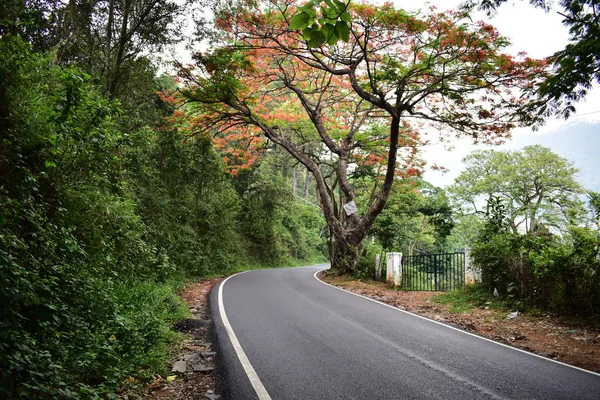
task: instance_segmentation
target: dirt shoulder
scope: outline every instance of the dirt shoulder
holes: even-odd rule
[[[389,289],[385,284],[373,281],[368,282],[341,277],[325,275],[319,277],[324,281],[347,290],[422,316],[451,325],[484,337],[591,371],[600,372],[600,329],[570,325],[552,315],[534,316],[520,313],[514,318],[507,318],[509,312],[483,308],[475,308],[461,313],[451,312],[452,305],[436,303],[435,298],[440,292],[412,292]]]
[[[218,278],[202,280],[198,282],[189,283],[180,294],[181,299],[188,305],[192,317],[178,322],[173,328],[185,334],[186,338],[173,356],[172,371],[169,376],[164,378],[160,377],[153,383],[144,399],[198,400],[203,399],[216,400],[222,397],[216,394],[215,358],[215,350],[211,341],[211,330],[212,322],[208,307],[208,295],[212,287],[222,279]]]

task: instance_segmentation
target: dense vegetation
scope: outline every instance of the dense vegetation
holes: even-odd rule
[[[325,252],[324,238],[319,237],[324,223],[314,203],[314,186],[294,197],[288,172],[267,151],[253,167],[232,178],[209,138],[191,135],[168,119],[175,110],[155,93],[173,87],[173,79],[158,75],[150,60],[140,57],[131,62],[129,80],[111,89],[112,74],[103,77],[89,63],[60,60],[59,54],[23,32],[8,33],[5,25],[0,40],[0,341],[0,398],[92,398],[109,396],[129,376],[142,379],[166,372],[167,345],[176,338],[169,325],[186,315],[175,293],[180,283],[187,279],[223,274],[256,266],[278,266],[323,259]]]
[[[467,167],[449,190],[464,214],[479,214],[479,231],[472,243],[474,260],[482,269],[484,285],[490,293],[495,290],[499,295],[525,305],[532,305],[557,311],[596,318],[600,302],[600,271],[598,221],[598,194],[586,190],[574,179],[577,171],[569,161],[540,146],[529,146],[520,151],[492,151],[476,152],[465,159]]]

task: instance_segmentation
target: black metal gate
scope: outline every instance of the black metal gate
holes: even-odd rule
[[[447,291],[457,289],[464,286],[465,266],[465,261],[464,252],[459,252],[455,253],[431,254],[408,256],[402,258],[402,279],[401,288],[404,290],[419,291]]]

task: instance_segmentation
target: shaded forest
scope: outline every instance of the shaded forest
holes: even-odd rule
[[[111,394],[126,376],[143,377],[166,372],[167,345],[177,336],[168,327],[186,314],[175,294],[182,281],[261,266],[283,266],[324,260],[326,252],[322,217],[314,204],[314,189],[297,166],[285,162],[277,151],[266,152],[253,167],[232,177],[209,138],[195,136],[175,126],[170,119],[174,110],[159,94],[174,87],[173,78],[159,74],[156,65],[144,55],[152,45],[159,46],[177,38],[166,27],[178,12],[175,3],[151,1],[61,2],[2,2],[0,34],[0,266],[0,398],[96,398]],[[138,22],[137,32],[110,31],[110,26],[136,27],[125,18]],[[146,7],[153,12],[147,15],[135,14]],[[294,170],[297,176],[295,193],[293,185]]]

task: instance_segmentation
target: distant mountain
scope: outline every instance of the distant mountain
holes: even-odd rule
[[[522,148],[529,145],[538,144],[550,148],[559,155],[570,160],[580,171],[578,176],[579,180],[585,188],[600,192],[600,123],[574,123],[549,133],[542,134],[518,135],[501,147],[507,149],[513,150]]]

